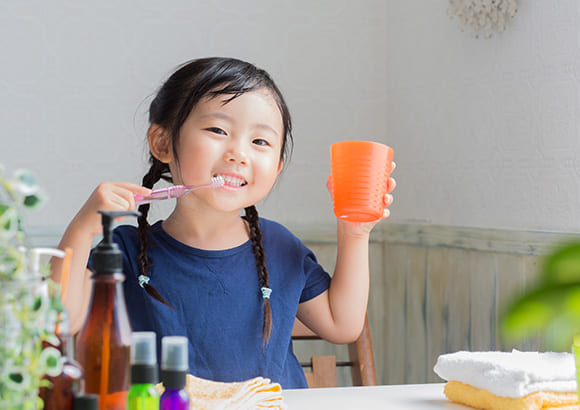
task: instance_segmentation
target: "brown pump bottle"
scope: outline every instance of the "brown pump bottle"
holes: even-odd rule
[[[122,284],[125,278],[122,272],[123,258],[118,246],[112,240],[112,226],[114,218],[129,215],[139,216],[138,212],[131,211],[123,212],[112,212],[98,211],[102,215],[103,239],[93,253],[92,265],[94,273],[91,277],[93,285],[88,313],[82,328],[77,338],[76,351],[76,359],[84,369],[84,393],[99,395],[99,410],[122,410],[126,408],[128,391],[130,387],[130,365],[131,327],[128,317]]]

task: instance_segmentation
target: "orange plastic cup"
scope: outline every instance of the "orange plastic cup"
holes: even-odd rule
[[[344,141],[332,144],[330,148],[331,164],[332,196],[335,216],[342,219],[357,222],[368,222],[378,220],[384,214],[384,197],[387,191],[387,184],[391,169],[394,152],[392,148],[380,143],[365,141]]]

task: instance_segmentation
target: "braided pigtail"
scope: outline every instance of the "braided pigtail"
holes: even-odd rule
[[[168,306],[173,308],[159,293],[152,285],[149,285],[149,276],[146,274],[151,266],[148,260],[148,245],[147,232],[152,228],[147,220],[147,216],[150,209],[150,204],[142,204],[138,209],[141,214],[138,218],[138,237],[140,249],[138,258],[140,274],[138,278],[140,284],[150,296]],[[168,165],[151,156],[151,166],[148,172],[143,178],[142,183],[144,187],[151,188],[161,179],[170,180],[171,178],[165,175],[169,170]]]
[[[249,207],[245,208],[245,216],[250,228],[250,237],[254,254],[256,259],[256,264],[264,305],[263,338],[264,344],[267,344],[270,338],[272,326],[272,314],[269,300],[271,292],[269,285],[269,276],[265,261],[265,255],[262,243],[262,233],[259,224],[259,220],[258,213],[254,205]]]

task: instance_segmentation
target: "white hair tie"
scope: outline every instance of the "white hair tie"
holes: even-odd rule
[[[261,291],[262,293],[263,299],[269,299],[272,292],[272,289],[267,287],[261,287]]]
[[[150,280],[151,279],[147,276],[143,275],[139,275],[138,277],[139,285],[143,288],[144,288],[144,284],[148,284]]]

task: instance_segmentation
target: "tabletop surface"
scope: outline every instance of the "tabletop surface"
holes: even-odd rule
[[[290,410],[296,409],[305,410],[326,408],[333,409],[369,409],[416,409],[420,410],[427,409],[451,409],[462,410],[471,408],[450,402],[444,395],[443,391],[444,383],[434,383],[430,384],[389,385],[366,387],[324,388],[313,389],[289,390],[283,391],[284,401]]]

